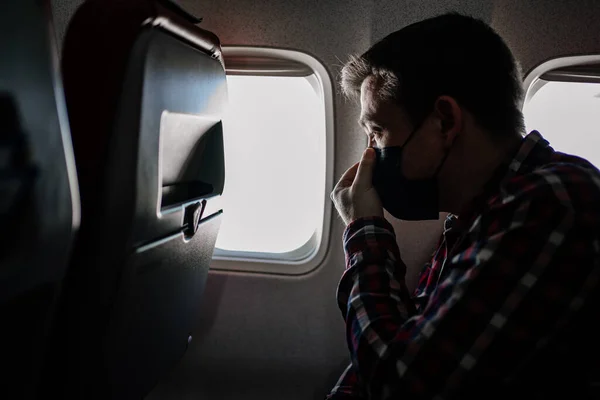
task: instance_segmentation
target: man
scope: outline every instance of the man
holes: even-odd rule
[[[544,398],[568,394],[570,398],[595,398],[588,381],[596,359],[595,319],[600,302],[600,172],[585,160],[557,152],[535,131],[524,137],[521,78],[513,56],[501,38],[484,22],[456,14],[448,14],[411,25],[386,37],[361,56],[352,58],[343,69],[341,84],[345,95],[360,97],[361,121],[370,142],[360,161],[344,174],[331,195],[346,228],[343,240],[348,264],[338,287],[338,300],[346,325],[346,337],[352,362],[328,398],[335,399],[440,399]],[[405,284],[405,271],[392,226],[384,219],[383,208],[397,218],[411,220],[438,219],[438,212],[450,212],[439,247],[420,275],[416,291],[410,296]]]

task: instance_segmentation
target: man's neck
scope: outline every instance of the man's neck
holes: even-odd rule
[[[457,154],[451,167],[446,172],[446,176],[440,175],[440,194],[447,194],[441,199],[446,206],[445,211],[458,215],[471,205],[474,199],[483,193],[488,182],[493,178],[496,171],[513,157],[521,143],[522,137],[516,134],[500,142],[487,139],[472,143],[470,147],[462,148],[462,154]]]

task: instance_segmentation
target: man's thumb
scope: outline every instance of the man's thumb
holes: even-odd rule
[[[374,165],[375,167],[376,157],[375,152],[373,148],[367,148],[363,154],[362,158],[359,165],[356,178],[355,178],[353,186],[361,190],[369,190],[372,186],[372,180]]]

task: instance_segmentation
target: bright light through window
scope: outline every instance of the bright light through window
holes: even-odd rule
[[[226,174],[226,181],[223,196],[224,215],[216,247],[223,250],[270,253],[284,253],[296,250],[306,244],[323,224],[325,185],[325,147],[326,141],[324,101],[306,77],[228,76],[229,105],[227,113],[223,120]]]
[[[600,166],[600,84],[588,83],[548,82],[536,93],[524,107],[524,114],[527,131],[538,130],[550,143],[555,150],[579,156],[588,160],[596,166]]]

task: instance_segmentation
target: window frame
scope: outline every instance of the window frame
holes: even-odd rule
[[[529,72],[524,80],[525,97],[521,108],[523,110],[525,106],[542,87],[550,81],[591,83],[598,83],[600,79],[600,54],[594,54],[592,55],[584,55],[560,57],[548,60],[543,62]],[[599,66],[596,73],[589,75],[582,71],[579,72],[571,70],[571,68],[580,68],[588,66]]]
[[[320,89],[325,110],[325,184],[323,200],[324,204],[323,221],[306,243],[295,250],[283,253],[232,251],[215,248],[211,269],[221,271],[246,272],[281,275],[303,275],[311,272],[321,265],[327,253],[330,237],[332,213],[332,206],[329,195],[334,183],[334,97],[332,80],[325,66],[313,56],[301,51],[278,48],[247,46],[222,46],[226,72],[232,75],[273,76],[303,76],[307,78],[313,76],[317,79],[308,79],[315,89]],[[280,62],[277,66],[266,66],[262,63],[253,64],[252,59],[270,59]],[[242,58],[245,63],[238,63],[228,71],[227,59]],[[308,69],[313,72],[308,74]]]

